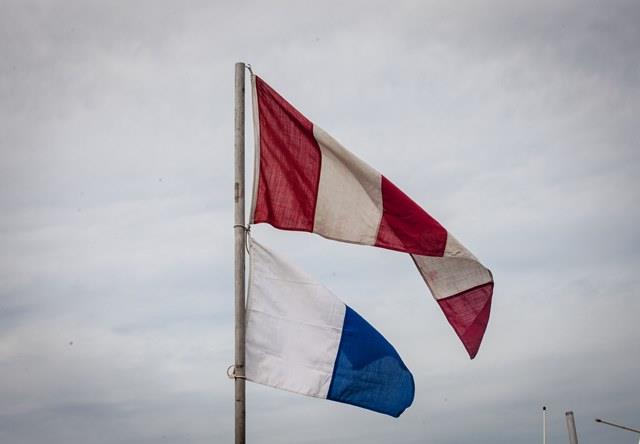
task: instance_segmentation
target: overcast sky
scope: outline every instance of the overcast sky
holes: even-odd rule
[[[417,381],[415,402],[398,420],[350,406],[247,384],[247,436],[251,443],[540,443],[542,404],[549,407],[550,443],[568,442],[563,412],[574,410],[581,444],[638,442],[634,435],[594,423],[595,416],[640,427],[640,215],[638,123],[640,109],[640,3],[632,1],[359,2],[0,1],[0,443],[214,443],[232,442],[233,385],[224,372],[233,359],[233,63],[244,61],[307,116],[414,198],[492,269],[496,282],[490,325],[477,358],[471,361],[406,254],[328,241],[312,234],[280,232],[264,224],[253,228],[254,237],[312,273],[381,331],[395,346]],[[247,122],[248,173],[252,167],[252,126]]]

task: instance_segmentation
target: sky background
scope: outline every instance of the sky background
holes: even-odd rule
[[[224,443],[233,437],[233,384],[224,373],[233,360],[233,63],[244,61],[301,111],[419,202],[493,271],[496,283],[491,320],[477,359],[471,361],[406,254],[328,241],[312,234],[280,232],[264,224],[253,228],[254,237],[314,275],[380,330],[393,343],[416,378],[416,401],[398,420],[350,406],[247,384],[247,436],[250,443],[541,443],[541,405],[549,406],[549,443],[567,442],[564,411],[574,410],[581,444],[638,442],[632,434],[593,423],[596,416],[640,428],[640,251],[638,116],[640,112],[640,6],[637,1],[335,2],[87,1],[0,0],[0,443]],[[252,125],[247,121],[247,173],[252,169]]]

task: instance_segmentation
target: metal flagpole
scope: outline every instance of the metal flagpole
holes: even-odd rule
[[[235,157],[234,210],[235,261],[235,365],[234,371],[235,381],[235,444],[245,444],[245,306],[245,179],[245,68],[245,64],[240,62],[235,64]]]

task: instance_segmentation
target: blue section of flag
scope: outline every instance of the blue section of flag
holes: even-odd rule
[[[397,417],[413,402],[415,389],[413,377],[392,345],[374,328],[351,308],[347,306],[345,316],[342,335],[334,367],[333,375],[327,398],[336,401],[350,404]]]

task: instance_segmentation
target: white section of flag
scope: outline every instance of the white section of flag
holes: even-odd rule
[[[449,297],[478,286],[492,282],[492,275],[475,257],[472,253],[459,243],[449,232],[448,234],[444,257],[435,257],[416,255],[412,255],[420,273],[427,283],[435,299],[437,300]]]
[[[314,231],[330,239],[349,239],[353,242],[368,245],[374,245],[383,211],[381,189],[381,175],[375,170],[345,148],[327,133],[315,125],[313,133],[321,152],[322,158],[315,213]]]
[[[250,240],[250,274],[246,320],[246,378],[257,383],[306,395],[322,398],[327,397],[340,341],[345,314],[345,305],[327,289],[304,272],[291,265],[254,240]]]

